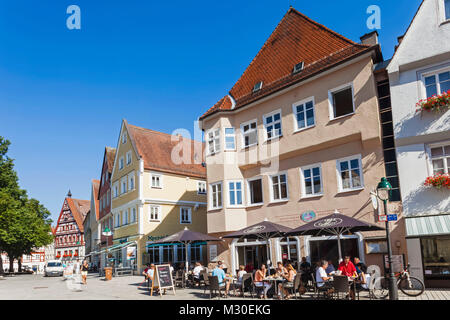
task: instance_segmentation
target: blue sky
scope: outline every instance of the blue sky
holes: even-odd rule
[[[289,1],[285,0],[167,1],[42,0],[38,1],[0,0],[0,135],[12,141],[10,156],[14,158],[21,186],[29,191],[30,196],[37,198],[51,211],[55,223],[59,214],[64,196],[70,187],[74,198],[90,199],[90,180],[99,179],[104,146],[116,146],[121,120],[125,118],[132,124],[170,133],[177,128],[185,128],[193,132],[195,119],[225,95],[245,69],[291,5],[311,18],[355,41],[368,32],[366,8],[374,3],[381,7],[381,21],[380,40],[385,60],[392,56],[397,37],[405,31],[422,0]],[[81,7],[81,30],[68,30],[66,26],[66,9],[71,3]]]

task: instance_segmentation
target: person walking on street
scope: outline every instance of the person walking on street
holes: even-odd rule
[[[82,265],[81,267],[82,283],[86,285],[88,283],[86,282],[87,278],[88,270],[89,266],[86,260],[84,260]]]

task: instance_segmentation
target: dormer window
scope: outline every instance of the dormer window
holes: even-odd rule
[[[253,91],[254,93],[260,90],[261,90],[263,83],[262,81],[258,81],[260,82],[256,83],[253,89]]]
[[[299,63],[294,66],[293,73],[295,74],[303,70],[304,66],[304,62],[301,62]]]

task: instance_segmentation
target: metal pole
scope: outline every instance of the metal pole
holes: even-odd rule
[[[188,244],[189,243],[185,242],[185,260],[186,260],[185,264],[186,274],[188,271]]]
[[[389,275],[389,294],[390,300],[398,300],[398,289],[395,276],[393,269],[392,258],[392,252],[390,238],[390,234],[389,223],[387,220],[385,223],[386,229],[386,233],[388,252],[388,258],[389,270],[390,274]],[[387,216],[387,200],[383,200],[384,204],[384,211]]]
[[[339,264],[342,260],[342,253],[341,246],[340,237],[340,233],[337,234],[338,246],[339,262]]]

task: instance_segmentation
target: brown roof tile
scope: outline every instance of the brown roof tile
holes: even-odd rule
[[[83,223],[85,218],[87,214],[90,210],[90,201],[88,200],[84,200],[69,198],[67,196],[66,200],[68,204],[74,218],[81,232],[84,232]]]
[[[105,147],[105,154],[109,173],[112,173],[113,168],[114,164],[115,156],[116,152],[116,148],[108,147],[109,146]]]
[[[230,91],[230,95],[236,100],[236,109],[307,78],[346,60],[374,48],[369,46],[358,44],[314,21],[291,7],[256,56]],[[223,98],[203,115],[201,119],[219,110],[230,110],[231,101],[225,104]],[[293,75],[294,65],[304,61],[304,69]],[[262,89],[253,94],[253,89],[256,83],[263,81]]]
[[[129,135],[136,148],[138,153],[144,160],[144,169],[153,170],[202,178],[206,178],[206,168],[201,165],[204,160],[203,154],[204,144],[200,142],[185,138],[181,138],[183,143],[187,144],[186,148],[190,149],[190,163],[183,163],[177,164],[172,159],[172,151],[179,143],[173,135],[168,134],[155,131],[131,125],[126,123]]]

